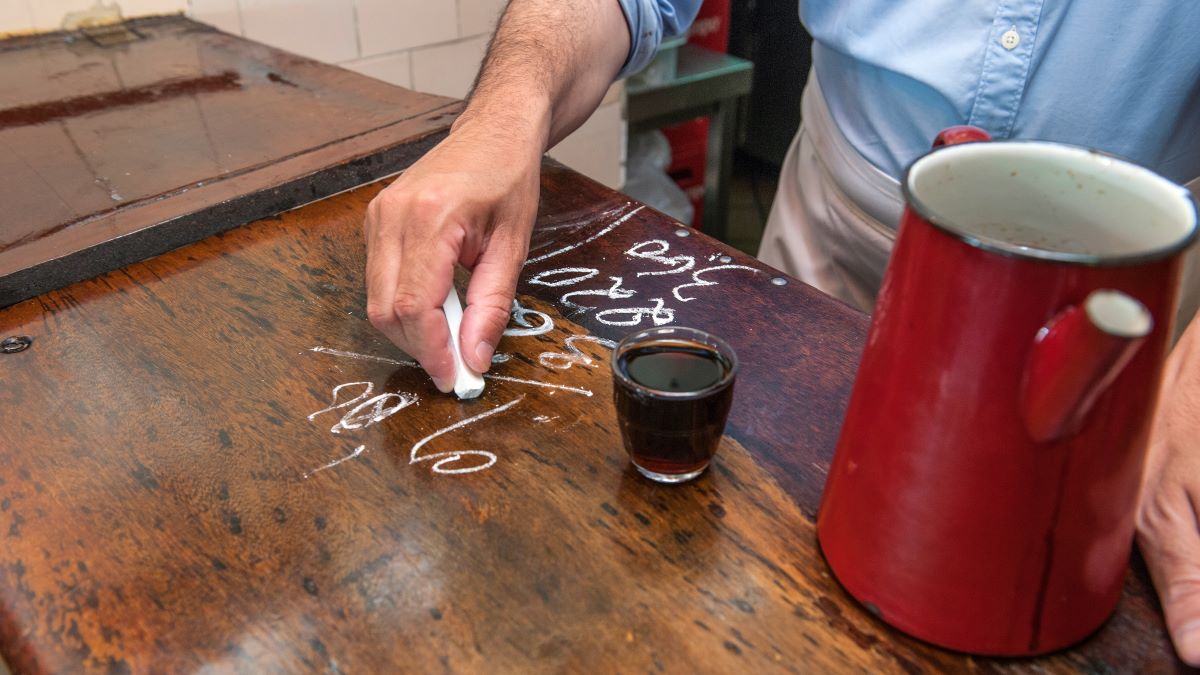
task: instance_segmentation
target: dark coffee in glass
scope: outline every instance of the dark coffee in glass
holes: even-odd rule
[[[738,362],[733,351],[724,341],[700,330],[680,327],[662,327],[639,332],[626,337],[613,352],[614,399],[623,440],[634,465],[644,475],[657,482],[676,483],[689,480],[703,473],[718,448],[730,407]]]

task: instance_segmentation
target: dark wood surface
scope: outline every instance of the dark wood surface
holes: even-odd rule
[[[813,522],[868,318],[792,280],[775,285],[776,272],[696,232],[683,237],[674,222],[559,167],[547,167],[539,222],[519,292],[521,318],[532,327],[554,322],[548,333],[505,337],[493,377],[481,399],[463,403],[440,393],[366,322],[360,218],[379,185],[370,185],[0,310],[0,336],[29,335],[31,348],[0,358],[0,652],[15,672],[177,672],[206,666],[236,672],[919,672],[923,671],[1166,672],[1177,668],[1143,572],[1132,573],[1118,613],[1097,635],[1075,650],[1033,660],[988,660],[944,652],[899,635],[853,603],[831,577],[816,546]],[[728,432],[713,468],[692,484],[671,487],[652,485],[630,469],[616,429],[605,340],[660,320],[713,330],[733,344],[742,362]]]
[[[413,92],[224,33],[178,16],[131,20],[97,33],[61,32],[0,41],[0,205],[0,307],[197,240],[219,231],[296,206],[401,170],[443,136],[460,105],[450,99]]]

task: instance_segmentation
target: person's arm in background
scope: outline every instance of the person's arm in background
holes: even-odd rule
[[[650,60],[663,36],[682,33],[694,17],[701,0],[512,0],[499,23],[467,106],[446,139],[419,160],[371,202],[366,217],[368,315],[372,324],[422,365],[442,392],[453,388],[454,370],[442,304],[451,287],[455,262],[473,271],[461,331],[461,351],[468,366],[484,373],[506,325],[536,214],[542,154],[589,118],[620,71],[638,70]]]
[[[1172,351],[1166,364],[1159,402],[1152,427],[1140,507],[1137,521],[1138,543],[1150,572],[1164,610],[1167,626],[1179,657],[1189,665],[1200,666],[1200,320],[1194,319]]]

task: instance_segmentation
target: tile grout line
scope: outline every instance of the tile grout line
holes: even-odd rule
[[[358,59],[363,59],[362,39],[360,25],[358,4],[358,0],[353,0],[351,5],[352,19],[354,29],[355,43],[355,51]]]

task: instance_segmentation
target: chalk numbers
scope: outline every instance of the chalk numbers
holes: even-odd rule
[[[322,414],[357,404],[330,428],[330,432],[337,435],[343,430],[354,430],[368,427],[385,419],[405,408],[418,402],[417,395],[406,393],[386,393],[371,397],[374,386],[371,382],[352,382],[339,385],[332,390],[333,405],[313,413],[306,418],[310,421]],[[337,402],[342,390],[351,387],[361,387],[363,391],[357,396],[344,402]]]
[[[602,299],[622,304],[595,312],[594,319],[608,326],[634,327],[648,323],[658,327],[675,321],[675,310],[665,297],[639,298],[638,289],[626,286],[624,276],[600,277],[600,270],[590,267],[563,267],[536,272],[528,278],[530,284],[564,290],[558,304],[576,314],[600,309],[588,304]],[[706,266],[698,268],[695,256],[672,253],[667,240],[655,239],[637,243],[623,253],[632,260],[653,263],[657,268],[636,272],[634,278],[679,275],[682,282],[673,287],[670,297],[683,304],[697,299],[689,290],[719,285],[709,276],[721,271],[745,271],[762,274],[757,268],[734,264],[728,256],[710,255]],[[328,430],[335,435],[362,430],[379,423],[420,402],[416,394],[404,392],[375,393],[375,385],[367,380],[340,384],[332,389],[330,405],[307,416],[308,421],[340,410],[341,416]],[[484,470],[496,465],[497,455],[491,451],[474,449],[427,452],[426,445],[442,436],[508,411],[524,400],[523,396],[442,428],[422,438],[411,447],[409,465],[427,464],[433,473],[446,475],[465,474]],[[596,360],[578,347],[577,343],[590,342],[611,350],[617,345],[614,341],[591,335],[571,335],[564,340],[562,352],[542,352],[537,363],[553,372],[577,367],[596,368]],[[510,323],[503,335],[512,338],[541,336],[554,330],[554,321],[548,313],[525,307],[514,299]],[[527,260],[526,266],[543,261],[582,246],[610,232],[638,212],[638,206],[582,242]],[[566,391],[592,396],[587,390],[489,373],[487,378]],[[373,360],[416,368],[416,363],[316,347],[313,351],[362,360]],[[305,478],[360,456],[367,448],[361,444],[350,454],[304,474]],[[543,423],[555,418],[539,416],[533,419]]]
[[[697,299],[687,289],[717,286],[718,282],[707,277],[716,272],[738,270],[759,274],[760,270],[750,266],[724,263],[697,268],[697,262],[694,256],[683,254],[672,255],[669,241],[658,239],[637,243],[625,251],[624,255],[630,259],[654,263],[662,268],[635,272],[635,278],[650,276],[683,275],[686,280],[676,285],[670,292],[675,301],[686,303]],[[559,298],[559,303],[576,314],[589,312],[599,307],[583,304],[585,298],[602,298],[613,301],[631,300],[639,294],[637,289],[626,286],[624,276],[608,276],[608,285],[586,289],[600,273],[598,269],[587,267],[563,267],[540,271],[530,276],[529,283],[546,287],[568,289]],[[619,306],[596,312],[594,316],[600,323],[611,326],[634,327],[646,324],[661,326],[673,323],[675,319],[675,309],[667,304],[667,298],[654,297],[626,307]]]

